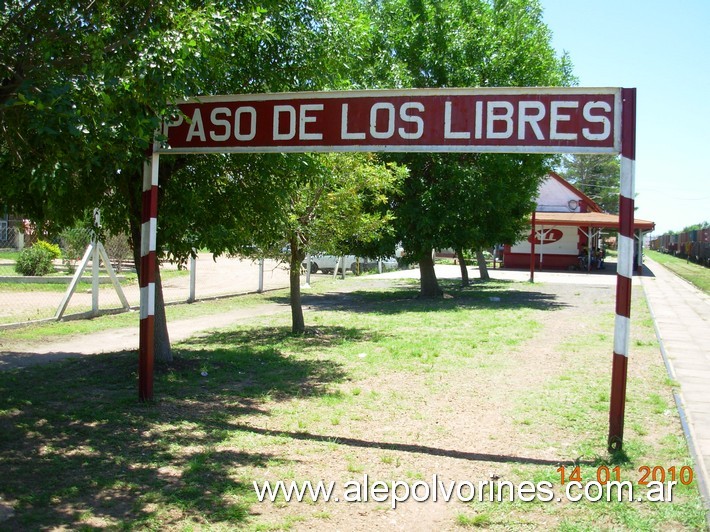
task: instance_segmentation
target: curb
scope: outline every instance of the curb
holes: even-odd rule
[[[673,390],[673,395],[678,412],[681,424],[691,456],[695,464],[695,470],[700,473],[697,478],[700,494],[706,509],[706,521],[710,529],[710,477],[707,472],[696,442],[693,429],[689,422],[685,410],[682,392]],[[648,309],[654,325],[654,329],[659,346],[661,355],[669,377],[675,381],[676,379],[676,373],[668,356],[658,327],[654,311],[648,297],[645,282],[641,276],[641,284]]]

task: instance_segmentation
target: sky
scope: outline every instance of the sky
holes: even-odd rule
[[[621,87],[637,89],[635,202],[637,218],[655,221],[656,227],[652,235],[660,235],[670,230],[679,231],[687,226],[710,220],[710,0],[677,0],[673,2],[653,0],[540,0],[544,13],[544,21],[553,33],[553,45],[558,52],[568,52],[581,87]]]

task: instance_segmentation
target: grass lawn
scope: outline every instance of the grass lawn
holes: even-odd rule
[[[12,260],[15,261],[19,257],[20,253],[19,251],[0,251],[0,259]]]
[[[114,353],[0,373],[0,520],[0,530],[89,529],[257,530],[422,528],[455,529],[474,527],[580,530],[604,528],[704,530],[704,512],[695,481],[675,487],[673,502],[479,502],[406,502],[392,510],[390,502],[286,502],[283,497],[259,503],[252,483],[267,481],[334,481],[339,488],[352,481],[424,483],[436,475],[443,481],[550,482],[556,495],[563,495],[560,466],[566,466],[566,482],[577,464],[583,481],[595,480],[604,467],[633,483],[636,495],[647,492],[638,482],[646,465],[676,471],[691,464],[647,308],[640,291],[635,291],[624,452],[609,456],[606,444],[614,312],[612,287],[489,282],[462,289],[448,283],[449,298],[434,302],[416,299],[416,286],[404,281],[377,284],[358,278],[363,290],[336,295],[319,292],[309,298],[318,311],[306,311],[307,335],[291,336],[289,313],[259,317],[176,344],[174,364],[157,367],[154,404],[137,403],[136,353]],[[286,298],[285,291],[244,298],[249,304]]]
[[[48,283],[32,283],[0,282],[0,292],[66,292],[74,274],[63,271],[57,271],[51,274],[40,277],[45,278],[60,277],[64,278],[64,282]],[[123,271],[117,274],[122,286],[127,286],[138,283],[138,278],[136,273],[131,271]],[[163,280],[189,276],[189,270],[171,270],[167,269],[160,272]],[[88,281],[81,280],[77,286],[77,290],[82,291],[91,289],[92,285],[90,280],[92,275],[90,266],[82,273],[82,279],[88,279]],[[14,266],[6,266],[0,265],[0,275],[11,277],[21,277],[14,269]],[[108,275],[105,270],[101,270],[100,275],[101,279],[108,279]],[[106,285],[110,286],[107,282]]]
[[[2,335],[3,345],[6,349],[10,349],[14,346],[37,342],[47,338],[60,339],[77,335],[86,335],[94,332],[131,327],[138,327],[139,321],[139,312],[129,312],[116,314],[105,314],[94,318],[77,320],[54,322],[47,322],[30,326],[3,330]],[[234,310],[265,303],[274,298],[287,302],[288,293],[287,289],[269,291],[263,294],[252,293],[212,300],[201,300],[191,304],[166,305],[166,317],[169,322],[193,317],[226,313]],[[337,288],[341,280],[322,280],[313,284],[308,291],[309,294],[322,294]]]
[[[705,267],[668,254],[666,254],[651,250],[644,250],[645,253],[652,259],[694,285],[707,294],[710,294],[710,268]]]

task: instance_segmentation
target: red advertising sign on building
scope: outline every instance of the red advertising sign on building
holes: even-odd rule
[[[203,98],[179,104],[180,116],[163,128],[168,141],[158,150],[162,153],[236,152],[379,151],[398,151],[441,152],[618,153],[620,149],[620,89],[538,88],[508,89],[427,89],[314,93],[287,93]]]

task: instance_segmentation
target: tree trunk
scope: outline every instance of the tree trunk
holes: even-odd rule
[[[169,364],[173,362],[173,357],[167,324],[163,291],[159,263],[156,264],[155,285],[155,316],[154,321],[155,326],[154,337],[154,356],[156,361]]]
[[[305,257],[305,253],[299,248],[299,243],[297,238],[293,236],[290,241],[291,251],[289,280],[290,282],[290,302],[292,318],[292,334],[303,334],[305,331],[305,324],[301,302],[300,281],[300,270],[302,261]]]
[[[490,280],[490,278],[482,248],[476,248],[476,258],[479,266],[480,276],[481,280]]]
[[[159,264],[156,264],[155,294],[154,341],[154,356],[156,361],[167,363],[171,363],[173,359],[167,326],[167,321],[165,312],[165,308]],[[139,279],[141,275],[140,267],[141,261],[141,227],[140,223],[142,211],[141,194],[136,195],[130,194],[130,201],[131,215],[129,218],[134,263]],[[142,182],[142,177],[138,176],[137,182]]]
[[[461,286],[464,287],[469,286],[470,283],[468,274],[467,267],[464,257],[463,250],[457,248],[456,253],[459,262],[461,273]]]
[[[442,296],[443,292],[439,287],[434,268],[434,260],[431,252],[426,252],[421,256],[419,261],[420,273],[420,292],[419,296],[423,298],[437,298]]]

